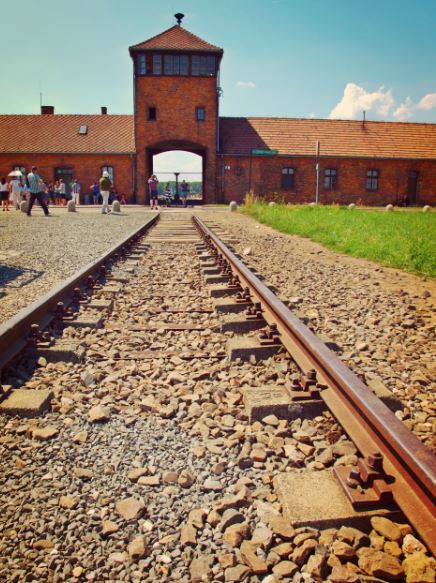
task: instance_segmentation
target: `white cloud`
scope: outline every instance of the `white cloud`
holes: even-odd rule
[[[428,110],[434,108],[436,108],[436,93],[429,93],[422,98],[417,105],[417,108],[422,109]]]
[[[256,84],[254,82],[250,81],[238,81],[236,85],[239,87],[246,89],[252,89],[256,88]]]
[[[315,114],[316,113],[312,112],[309,114],[309,118],[313,119],[314,117],[315,119]]]
[[[360,119],[362,116],[362,111],[370,112],[386,117],[395,103],[391,89],[385,90],[383,86],[371,93],[354,83],[348,83],[345,88],[343,96],[341,100],[332,110],[330,114],[330,119]]]
[[[415,107],[409,95],[405,100],[393,113],[393,117],[399,121],[406,121],[412,117]]]

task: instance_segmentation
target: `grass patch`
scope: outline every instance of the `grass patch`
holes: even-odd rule
[[[433,277],[436,277],[436,214],[431,212],[427,213],[417,212],[386,212],[382,210],[351,210],[346,207],[332,206],[320,206],[313,208],[306,205],[277,205],[270,207],[266,202],[250,202],[240,210],[262,223],[268,225],[281,232],[306,237],[318,242],[333,250],[357,257],[369,259],[386,266],[397,268]]]

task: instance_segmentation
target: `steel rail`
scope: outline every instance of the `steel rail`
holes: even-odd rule
[[[159,213],[150,219],[143,225],[121,241],[113,246],[99,258],[89,263],[66,280],[56,286],[42,297],[23,309],[10,319],[0,325],[0,371],[16,357],[27,346],[27,338],[32,324],[38,324],[44,327],[54,318],[53,312],[59,302],[66,302],[74,289],[81,286],[89,276],[95,274],[106,261],[125,247],[133,243],[150,229],[158,221]]]
[[[304,373],[313,368],[317,371],[319,380],[328,387],[321,392],[321,397],[364,457],[378,452],[383,455],[383,469],[391,478],[390,487],[395,501],[434,555],[436,548],[436,530],[435,509],[436,463],[434,454],[409,430],[395,416],[379,398],[306,327],[200,219],[193,217],[193,221],[206,242],[212,244],[220,255],[229,263],[234,274],[238,277],[242,287],[248,287],[253,301],[261,304],[263,317],[268,324],[276,324],[282,343]]]

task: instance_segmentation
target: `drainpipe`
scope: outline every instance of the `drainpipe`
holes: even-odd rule
[[[224,201],[224,183],[225,177],[224,179],[225,169],[224,160],[224,156],[225,155],[221,154],[221,200]]]
[[[136,204],[137,200],[136,195],[136,156],[135,154],[131,154],[131,168],[132,176],[131,174],[132,194],[132,200],[133,204]]]

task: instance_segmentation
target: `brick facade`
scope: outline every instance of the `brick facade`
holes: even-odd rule
[[[15,166],[24,166],[29,173],[32,166],[38,166],[38,172],[45,181],[54,181],[56,177],[56,168],[72,168],[73,177],[77,177],[81,185],[82,195],[89,192],[89,186],[101,177],[102,167],[111,165],[114,169],[114,186],[118,193],[126,193],[131,196],[133,188],[133,166],[134,156],[123,154],[118,155],[112,154],[99,155],[95,154],[0,154],[0,176],[6,176]]]
[[[203,196],[209,202],[215,202],[216,148],[217,122],[217,90],[215,77],[157,77],[137,76],[135,80],[135,116],[136,178],[137,202],[144,203],[148,200],[147,181],[152,171],[152,156],[161,152],[180,149],[201,155],[203,159]],[[196,121],[196,107],[204,107],[206,118],[202,121]],[[149,107],[156,107],[156,120],[149,120]]]
[[[408,201],[420,205],[436,205],[436,161],[428,160],[394,160],[363,158],[320,158],[319,199],[321,203],[337,203],[341,204],[358,203],[375,206],[400,203],[408,194],[408,178],[410,172],[419,172],[416,193],[416,201]],[[271,157],[251,156],[224,156],[218,156],[216,190],[222,200],[242,202],[249,190],[253,190],[254,194],[272,199],[277,198],[293,203],[310,202],[315,200],[316,182],[315,157],[297,157],[275,156]],[[337,169],[337,184],[335,189],[331,190],[324,188],[324,172],[326,168]],[[366,188],[366,170],[379,170],[378,189],[370,192]],[[294,188],[282,188],[282,168],[292,168],[294,172]]]

